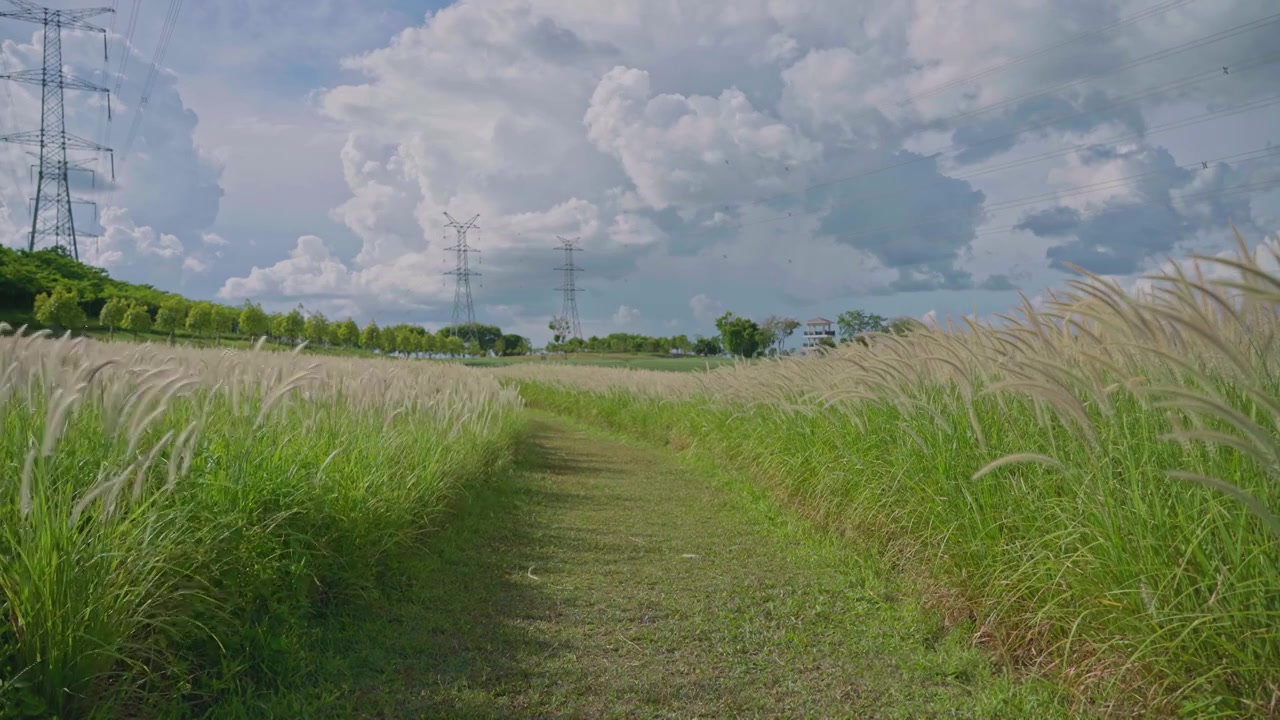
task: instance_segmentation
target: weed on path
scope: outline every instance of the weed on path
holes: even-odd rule
[[[325,662],[307,692],[277,698],[273,715],[373,718],[430,717],[1065,717],[1047,685],[1024,686],[993,675],[980,653],[966,646],[964,632],[949,633],[899,594],[887,569],[791,524],[762,500],[692,473],[665,454],[593,435],[549,419],[538,419],[524,454],[522,472],[479,489],[427,551],[407,567],[403,585],[355,616],[335,621]]]

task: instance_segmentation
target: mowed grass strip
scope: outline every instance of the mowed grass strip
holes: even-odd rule
[[[538,418],[523,453],[522,472],[482,487],[408,568],[402,584],[379,601],[332,623],[325,660],[307,688],[282,695],[247,716],[362,718],[450,717],[696,718],[701,717],[902,717],[1047,718],[1067,716],[1047,685],[1021,685],[993,674],[986,660],[968,645],[969,632],[944,632],[937,618],[915,606],[886,566],[801,526],[741,483],[694,474],[665,453],[624,443],[547,418]]]

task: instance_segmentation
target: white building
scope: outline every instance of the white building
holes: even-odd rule
[[[817,317],[805,322],[804,340],[802,350],[807,350],[819,346],[821,342],[824,338],[829,338],[833,343],[836,338],[836,333],[833,321],[821,317]]]

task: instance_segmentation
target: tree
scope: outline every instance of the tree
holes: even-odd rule
[[[356,323],[350,317],[339,325],[338,332],[338,337],[339,343],[342,347],[347,348],[355,347],[360,340],[360,330]]]
[[[107,327],[109,331],[109,336],[114,336],[114,331],[117,327],[121,327],[125,317],[130,307],[130,303],[122,297],[113,297],[104,304],[99,315],[99,323]]]
[[[693,343],[693,352],[698,355],[706,357],[720,355],[723,351],[720,342],[715,338],[710,338],[700,337]]]
[[[857,336],[870,332],[882,332],[886,330],[888,319],[880,315],[859,310],[842,312],[837,319],[837,323],[840,329],[841,339],[846,342],[853,340]]]
[[[496,326],[477,323],[472,326],[448,326],[441,329],[438,333],[448,336],[456,335],[468,340],[473,331],[480,347],[472,351],[482,355],[493,349],[497,339],[503,335],[501,329]]]
[[[304,325],[304,334],[307,340],[314,344],[322,344],[328,340],[328,331],[329,323],[326,317],[321,312],[317,311],[310,314],[306,319]]]
[[[303,338],[305,331],[305,319],[302,312],[302,306],[299,305],[286,314],[277,316],[275,323],[276,335],[282,339],[287,339],[295,344]]]
[[[177,329],[184,326],[189,308],[189,303],[181,297],[171,297],[161,304],[156,316],[154,326],[163,332],[167,332],[170,344],[174,343],[174,335]]]
[[[465,345],[461,337],[455,336],[447,336],[445,343],[446,353],[453,357],[457,357],[465,352]]]
[[[71,330],[83,327],[87,322],[87,316],[80,304],[80,296],[76,290],[63,284],[54,288],[53,293],[40,293],[35,299],[34,308],[36,320],[56,330],[61,329]]]
[[[726,312],[715,322],[724,346],[729,353],[746,358],[754,357],[760,347],[762,338],[761,330],[758,324],[747,318],[739,317],[730,312]]]
[[[360,335],[359,343],[361,348],[371,351],[382,347],[381,340],[381,332],[375,320],[370,322],[363,330]]]
[[[271,318],[259,305],[246,300],[239,314],[238,323],[241,333],[249,335],[251,338],[264,336],[271,332]]]
[[[770,345],[779,353],[784,351],[787,339],[802,325],[796,318],[788,317],[780,317],[772,316],[762,324],[762,328],[767,327],[770,331]]]
[[[514,356],[523,355],[529,352],[530,343],[527,338],[516,334],[504,334],[501,339],[502,341],[502,347],[499,351],[495,343],[495,352],[500,355],[507,356]]]
[[[200,302],[191,306],[187,313],[186,324],[188,331],[200,337],[209,337],[213,334],[215,327],[215,321],[212,303]]]
[[[238,312],[233,308],[222,305],[213,305],[213,330],[216,340],[220,341],[222,336],[232,334],[238,318]]]
[[[134,303],[127,310],[123,318],[121,325],[122,328],[131,332],[136,340],[140,333],[149,332],[152,326],[152,318],[145,305],[138,303]]]

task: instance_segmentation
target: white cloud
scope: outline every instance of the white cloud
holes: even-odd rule
[[[707,323],[713,321],[724,313],[724,307],[722,303],[703,294],[699,294],[691,298],[689,302],[689,306],[694,318],[701,323]]]
[[[613,322],[620,327],[630,327],[638,323],[641,317],[641,313],[638,309],[625,305],[620,305],[613,316]]]
[[[658,243],[666,239],[666,234],[650,218],[630,213],[622,213],[617,215],[608,232],[609,238],[619,245],[628,246],[644,246]]]
[[[606,73],[594,91],[584,120],[590,140],[602,151],[618,159],[642,200],[659,211],[673,205],[686,208],[780,190],[796,184],[785,182],[786,167],[815,161],[822,147],[779,120],[758,111],[740,89],[727,88],[717,97],[655,94],[648,71],[618,66]]]
[[[539,336],[558,307],[556,235],[582,238],[583,324],[607,333],[620,306],[653,318],[684,317],[684,331],[699,332],[725,308],[744,314],[827,314],[875,295],[885,314],[973,304],[970,288],[1012,277],[1031,294],[1062,277],[1050,264],[1079,261],[1122,273],[1188,247],[1215,251],[1226,238],[1224,217],[1246,228],[1276,214],[1276,201],[1197,197],[1273,176],[1259,163],[1176,178],[1176,166],[1249,149],[1267,139],[1277,116],[1259,112],[1226,131],[1214,123],[1099,154],[1080,154],[967,181],[945,179],[991,157],[1001,162],[1201,112],[1216,104],[1273,94],[1277,83],[1265,72],[1241,72],[1118,109],[1102,110],[1097,103],[1271,51],[1280,37],[1274,27],[1089,81],[1034,102],[1016,99],[1271,12],[1268,0],[1191,3],[935,94],[928,90],[1148,7],[1135,0],[849,2],[845,0],[611,0],[603,5],[569,0],[466,0],[417,17],[386,1],[323,0],[302,5],[246,0],[233,7],[206,3],[184,15],[188,36],[169,53],[176,70],[161,74],[113,202],[104,202],[102,256],[116,274],[198,294],[257,298],[389,321],[448,323],[453,300],[444,212],[464,220],[478,213],[475,299],[482,314]],[[1148,171],[1165,175],[1165,182],[1136,183],[984,219],[983,205]],[[7,243],[21,242],[26,189],[21,177],[1,184],[0,230]],[[36,33],[0,25],[6,69],[33,67],[41,60]],[[124,92],[115,99],[117,144],[134,110],[149,53],[136,53]],[[15,102],[0,109],[0,124],[27,127],[38,117],[38,96],[10,83]],[[102,64],[93,41],[67,33],[68,66],[90,77]],[[87,136],[97,120],[94,97],[68,98],[71,128]],[[1094,112],[1025,137],[1014,131],[1033,119],[1087,106]],[[1040,231],[974,236],[981,222],[1012,223],[1023,211]],[[937,163],[904,152],[949,142],[964,152]],[[19,148],[0,146],[0,176],[29,162]],[[159,21],[144,15],[138,47],[151,48]],[[1008,107],[951,122],[955,113],[1009,100]]]
[[[288,258],[266,268],[254,268],[247,278],[229,278],[219,293],[221,297],[229,299],[264,297],[283,297],[345,295],[353,291],[356,280],[346,266],[334,257],[321,238],[314,236],[304,236],[298,239]]]

